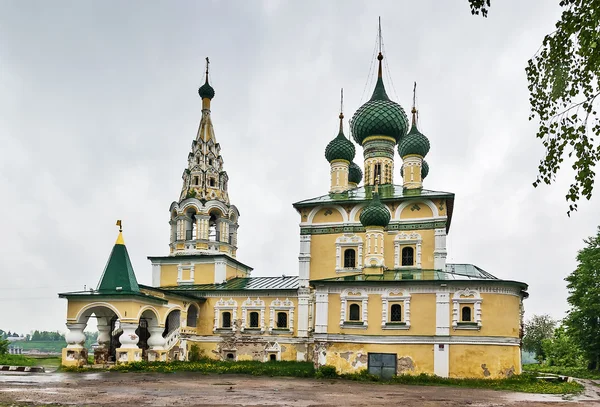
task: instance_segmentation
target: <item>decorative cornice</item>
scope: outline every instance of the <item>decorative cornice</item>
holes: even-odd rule
[[[353,224],[333,226],[329,225],[327,226],[305,225],[301,226],[300,234],[303,235],[338,234],[343,233],[361,233],[365,232],[365,228],[359,224]],[[410,230],[418,230],[427,229],[446,228],[446,220],[435,220],[433,221],[424,221],[416,223],[391,222],[386,229],[387,231]]]

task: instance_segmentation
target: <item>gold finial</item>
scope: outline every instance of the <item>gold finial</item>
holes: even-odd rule
[[[122,222],[121,220],[117,220],[116,225],[119,226],[119,234],[115,244],[119,245],[123,245],[125,244],[124,241],[122,234]]]
[[[416,87],[417,85],[415,80],[414,84],[413,93],[413,106],[411,111],[412,115],[412,125],[416,127],[418,112],[416,108]]]
[[[339,116],[340,122],[340,133],[343,132],[343,121],[344,117],[343,110],[343,88],[341,88],[341,95],[340,112]]]

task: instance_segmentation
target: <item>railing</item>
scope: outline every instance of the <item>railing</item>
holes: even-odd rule
[[[165,346],[165,350],[170,350],[179,341],[180,335],[180,328],[178,327],[173,330],[167,334],[166,338],[165,336],[166,341]]]

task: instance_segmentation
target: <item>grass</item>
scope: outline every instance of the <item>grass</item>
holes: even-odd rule
[[[523,366],[523,370],[528,372],[545,373],[568,376],[583,379],[600,379],[600,371],[596,370],[589,370],[583,367],[573,367],[551,366],[547,366],[536,364],[529,364]]]
[[[63,348],[67,346],[66,342],[62,341],[20,341],[15,344],[27,351],[32,350],[36,350],[40,352],[49,353],[61,353]]]
[[[49,357],[45,356],[41,357],[20,355],[14,355],[6,354],[4,355],[0,355],[0,365],[23,366],[35,366],[52,367],[56,367],[60,366],[61,361],[61,357]]]
[[[113,366],[101,370],[113,372],[155,372],[162,373],[185,372],[196,372],[204,374],[247,374],[257,376],[280,376],[325,379],[336,379],[393,384],[437,386],[445,386],[499,390],[505,390],[529,393],[560,394],[577,394],[583,390],[583,386],[575,382],[550,382],[536,379],[535,375],[529,374],[516,375],[506,379],[462,379],[444,378],[432,375],[423,374],[419,375],[400,375],[386,381],[376,376],[368,374],[366,370],[356,373],[338,375],[333,367],[325,366],[316,371],[310,362],[281,361],[277,362],[243,361],[235,362],[205,359],[195,362],[138,362]],[[99,371],[90,367],[61,367],[61,371],[76,372]]]

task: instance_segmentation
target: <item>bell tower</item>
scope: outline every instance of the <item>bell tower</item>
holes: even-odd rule
[[[183,183],[178,201],[171,204],[171,234],[170,245],[172,254],[209,254],[224,253],[235,258],[237,247],[237,233],[239,212],[236,207],[230,204],[228,192],[228,176],[225,170],[220,145],[216,140],[211,115],[211,102],[215,95],[215,91],[209,83],[209,59],[206,57],[205,83],[197,90],[202,102],[202,114],[196,137],[192,142],[191,149],[187,159],[187,166],[182,174]]]

